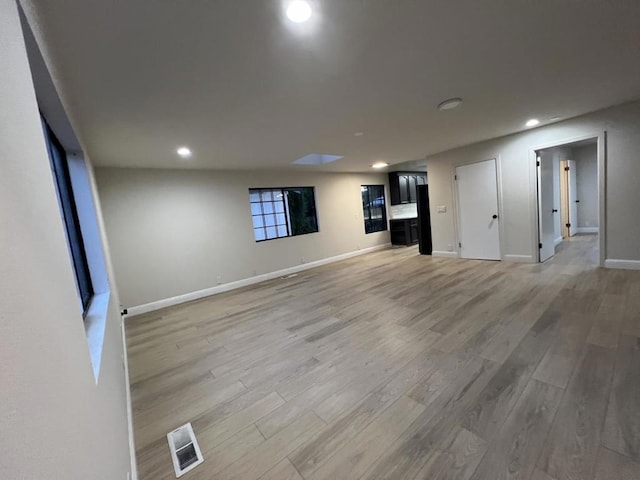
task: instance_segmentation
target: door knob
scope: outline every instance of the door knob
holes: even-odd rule
[[[497,213],[496,215],[495,213],[492,217],[493,219],[497,219],[498,217]]]

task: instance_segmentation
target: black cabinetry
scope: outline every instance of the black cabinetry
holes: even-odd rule
[[[407,219],[396,219],[390,221],[390,227],[391,243],[394,245],[412,245],[418,242],[419,238],[418,229],[418,218],[409,218]]]
[[[411,203],[417,203],[417,185],[425,185],[427,181],[426,173],[422,172],[390,172],[389,175],[391,205]]]

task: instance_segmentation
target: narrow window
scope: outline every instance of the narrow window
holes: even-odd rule
[[[384,185],[362,185],[361,190],[364,218],[365,234],[387,230],[386,209],[384,190]]]
[[[59,201],[60,208],[65,227],[71,259],[74,269],[77,288],[84,315],[86,313],[94,292],[89,271],[85,248],[81,232],[77,209],[73,191],[66,152],[43,118],[43,128]]]
[[[249,195],[254,233],[256,242],[291,236],[295,236],[317,232],[318,226],[315,203],[314,187],[291,187],[289,188],[265,188],[249,189]]]

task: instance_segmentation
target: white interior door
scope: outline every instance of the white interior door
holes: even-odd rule
[[[490,160],[468,165],[456,167],[456,179],[458,198],[461,258],[500,260],[499,231],[496,160]]]
[[[554,205],[554,161],[553,156],[549,153],[541,150],[538,155],[537,177],[538,179],[538,208],[539,232],[539,240],[541,244],[540,251],[540,261],[543,262],[547,260],[555,254],[555,219],[558,213]]]
[[[577,232],[577,226],[578,222],[577,213],[578,200],[577,195],[577,179],[576,162],[572,160],[567,160],[566,163],[569,168],[567,171],[568,181],[568,201],[569,223],[569,229],[568,227],[569,236],[574,236]]]

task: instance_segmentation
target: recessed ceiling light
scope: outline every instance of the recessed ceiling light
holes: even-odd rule
[[[462,104],[463,100],[460,98],[452,98],[444,101],[439,104],[437,108],[442,111],[447,110],[451,110],[456,108]]]
[[[184,147],[180,147],[177,149],[177,153],[180,157],[184,158],[188,158],[191,157],[192,153],[190,149],[188,147],[182,146]]]
[[[286,10],[286,14],[289,19],[293,22],[298,23],[303,23],[309,20],[312,14],[312,9],[308,2],[303,0],[292,0],[289,4]]]
[[[525,123],[526,127],[534,127],[538,125],[540,123],[538,119],[530,119]]]
[[[355,131],[354,136],[359,137],[364,135],[364,132],[356,132]]]
[[[385,167],[389,166],[389,164],[385,162],[378,162],[370,166],[373,167],[371,168],[378,169],[385,168]]]

